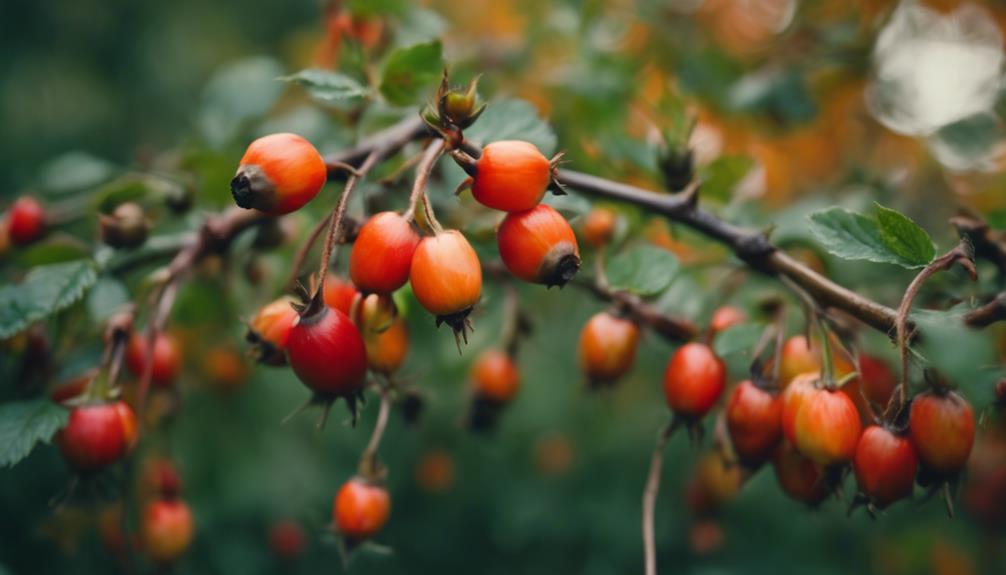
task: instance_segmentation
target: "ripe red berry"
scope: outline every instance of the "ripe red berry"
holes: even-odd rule
[[[85,405],[73,408],[70,413],[68,423],[56,436],[56,442],[64,458],[76,469],[83,472],[95,471],[116,462],[127,454],[135,443],[138,435],[137,421],[133,410],[123,401]]]
[[[698,420],[712,408],[721,395],[726,383],[726,370],[722,361],[718,358],[710,347],[700,343],[688,343],[678,349],[674,354],[668,364],[664,376],[664,390],[667,403],[675,414],[691,421]]]
[[[533,144],[523,141],[498,141],[485,146],[476,165],[477,171],[472,187],[473,196],[477,201],[490,208],[511,212],[530,210],[540,202],[546,191],[552,177],[552,166],[549,161]]]
[[[362,390],[365,380],[367,365],[367,358],[365,344],[357,328],[347,316],[339,311],[319,304],[318,309],[309,311],[308,315],[298,316],[290,331],[287,343],[287,353],[291,367],[300,380],[318,396],[326,398],[346,398],[352,409],[354,396]]]
[[[147,504],[142,513],[140,528],[142,547],[146,555],[153,561],[160,564],[168,564],[177,560],[189,547],[194,535],[194,523],[192,513],[188,505],[180,499],[159,499]]]
[[[489,349],[481,353],[472,365],[470,374],[475,394],[482,399],[501,404],[511,401],[518,391],[520,382],[519,372],[511,357],[499,350]]]
[[[177,340],[174,336],[168,333],[162,332],[155,337],[151,380],[155,386],[166,388],[171,386],[180,371],[181,365],[181,354]],[[134,332],[128,344],[125,359],[129,370],[137,377],[143,376],[148,358],[148,340],[146,332]]]
[[[410,272],[411,287],[419,303],[426,309],[437,316],[438,324],[445,321],[457,332],[463,332],[467,316],[481,295],[482,275],[479,259],[474,250],[462,234],[454,229],[421,239],[415,251]]]
[[[355,287],[365,293],[389,294],[401,287],[408,281],[413,254],[420,240],[410,222],[397,213],[388,211],[379,213],[371,217],[361,228],[353,245],[350,262],[350,276]]]
[[[246,339],[253,345],[252,354],[257,361],[270,365],[282,365],[286,363],[286,352],[289,335],[292,327],[298,316],[296,310],[291,306],[292,298],[283,297],[273,301],[260,309],[249,323]],[[329,282],[326,281],[326,296]]]
[[[860,353],[858,361],[862,392],[871,403],[880,406],[886,406],[898,382],[897,377],[887,364],[881,360],[864,353]]]
[[[278,133],[259,138],[251,143],[242,158],[236,174],[231,183],[231,192],[238,207],[257,210],[274,215],[286,214],[297,210],[314,198],[324,185],[327,177],[327,170],[325,162],[314,146],[300,136],[288,133]]]
[[[822,467],[803,455],[791,444],[787,441],[782,441],[773,459],[773,466],[777,480],[784,492],[795,500],[810,505],[816,505],[825,499],[831,491]]]
[[[800,335],[791,337],[784,342],[781,358],[779,373],[780,384],[785,388],[799,375],[811,372],[820,372],[821,368],[820,354],[816,348],[811,346],[805,336]]]
[[[710,322],[710,332],[714,335],[722,332],[736,325],[743,323],[746,319],[746,314],[739,308],[732,306],[724,306],[717,309],[712,316]]]
[[[497,231],[498,249],[503,262],[511,273],[523,280],[548,286],[563,286],[574,277],[580,266],[579,252],[574,232],[562,215],[548,205],[542,204],[526,211],[508,213]]]
[[[323,299],[327,306],[343,312],[348,316],[350,315],[353,303],[356,297],[359,292],[352,283],[334,274],[331,273],[327,275],[324,285]]]
[[[934,392],[925,392],[916,396],[912,402],[909,419],[910,436],[916,448],[921,463],[929,470],[942,475],[953,475],[960,471],[966,464],[974,442],[975,434],[975,424],[973,411],[969,403],[957,393],[951,391],[943,394]]]
[[[30,196],[21,196],[10,207],[7,216],[7,232],[12,243],[16,245],[27,245],[41,238],[46,230],[46,216],[44,208],[36,199]]]
[[[614,235],[617,224],[617,214],[612,210],[605,208],[598,207],[592,209],[587,215],[583,222],[581,231],[583,237],[587,244],[596,249],[600,248],[608,244]]]
[[[897,435],[882,426],[872,425],[864,431],[858,443],[853,462],[853,467],[860,491],[867,496],[877,508],[882,509],[899,500],[911,496],[917,465],[917,457],[915,449],[908,437]]]
[[[594,386],[611,384],[630,370],[634,362],[639,336],[639,330],[635,323],[630,320],[618,317],[606,312],[599,312],[590,318],[581,331],[579,342],[579,361],[581,369],[587,377],[589,385]]]
[[[819,378],[818,373],[805,373],[794,379],[786,388],[781,397],[782,403],[782,429],[785,437],[790,443],[796,444],[796,421],[799,411],[808,395],[814,391]]]
[[[358,542],[372,537],[382,529],[390,514],[390,498],[388,492],[381,486],[372,484],[360,478],[352,478],[343,485],[335,496],[333,513],[335,524],[342,535],[352,542]]]
[[[298,523],[290,520],[283,520],[275,523],[271,526],[268,535],[269,546],[273,553],[279,557],[286,560],[292,560],[297,558],[302,555],[306,546],[306,538],[302,529]]]
[[[847,395],[839,390],[815,389],[805,397],[797,415],[795,424],[796,446],[807,457],[823,465],[835,465],[850,462],[855,454],[862,428],[860,417],[855,405]]]
[[[782,401],[779,396],[756,386],[750,381],[745,380],[736,386],[728,402],[725,413],[727,426],[734,448],[741,462],[750,466],[757,466],[770,458],[782,439],[781,415],[782,411]]]

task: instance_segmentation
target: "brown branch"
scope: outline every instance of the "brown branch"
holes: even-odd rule
[[[443,139],[438,139],[427,146],[416,169],[416,176],[414,182],[407,209],[404,217],[410,222],[415,216],[415,211],[420,198],[423,197],[425,206],[427,206],[425,196],[427,183],[432,171],[432,170],[444,149],[445,143]],[[432,221],[427,224],[432,226]]]
[[[368,155],[357,171],[352,173],[346,183],[339,200],[328,218],[328,232],[319,264],[317,286],[318,294],[322,291],[335,245],[343,242],[344,221],[349,199],[358,182],[382,159],[380,149],[374,148]]]
[[[997,295],[992,300],[964,315],[964,321],[966,325],[976,328],[983,328],[999,321],[1006,320],[1006,292],[1002,292]]]
[[[314,244],[328,226],[332,213],[321,219],[314,227],[305,241],[298,249],[295,255],[289,272],[287,278],[284,282],[284,289],[289,290],[295,288],[295,284],[299,276],[299,273],[307,256]]]
[[[967,239],[973,246],[975,257],[991,261],[998,269],[1001,276],[1006,275],[1006,237],[1000,232],[993,231],[985,220],[979,217],[963,216],[957,216],[950,219],[950,223],[956,228],[960,236]]]
[[[622,308],[625,313],[635,322],[651,329],[666,339],[674,343],[679,343],[691,340],[697,336],[699,330],[693,323],[687,320],[676,318],[661,312],[637,295],[623,291],[609,289],[595,282],[581,281],[574,280],[572,283],[589,291],[600,300],[613,303]]]
[[[383,159],[400,149],[410,142],[431,135],[426,125],[418,115],[410,116],[392,126],[365,138],[358,144],[352,148],[334,153],[325,158],[329,169],[329,177],[335,177],[342,169],[340,165],[359,166],[371,153],[377,151],[379,159]]]
[[[669,423],[661,430],[651,457],[650,466],[642,498],[642,526],[644,546],[645,575],[656,575],[657,571],[656,560],[656,551],[654,531],[654,512],[657,496],[659,491],[662,468],[663,453],[669,439],[678,426],[676,420]]]
[[[366,447],[361,455],[359,467],[360,473],[370,480],[381,475],[381,466],[377,458],[377,453],[385,430],[388,423],[391,403],[391,391],[389,387],[381,386],[380,391],[380,407],[373,431]]]

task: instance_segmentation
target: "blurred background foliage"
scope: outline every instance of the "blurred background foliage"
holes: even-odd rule
[[[605,1],[357,0],[336,9],[313,0],[173,2],[7,0],[0,26],[1,199],[32,192],[81,215],[40,247],[7,258],[3,278],[13,280],[28,266],[88,255],[97,212],[125,198],[146,197],[158,228],[145,249],[167,245],[198,221],[198,211],[229,206],[228,181],[248,140],[279,129],[299,132],[327,153],[415,111],[437,80],[439,64],[416,77],[418,97],[375,96],[380,65],[396,48],[443,40],[443,57],[459,81],[482,72],[481,93],[498,102],[477,125],[490,138],[506,128],[544,148],[564,149],[572,167],[657,190],[663,185],[657,162],[659,146],[688,137],[707,188],[702,198],[732,222],[773,229],[773,239],[841,282],[892,305],[912,275],[878,264],[838,261],[815,247],[805,215],[833,203],[860,210],[878,201],[909,213],[945,249],[955,241],[945,219],[963,207],[1005,224],[1002,67],[1006,8],[996,2],[845,0],[634,0]],[[402,298],[412,339],[404,375],[427,395],[427,411],[415,429],[394,418],[381,452],[391,471],[392,519],[377,540],[393,549],[390,555],[366,549],[352,558],[353,573],[626,573],[640,568],[639,499],[654,435],[668,417],[658,382],[672,346],[647,333],[632,374],[611,392],[587,393],[576,365],[576,336],[587,317],[604,307],[579,291],[521,287],[522,300],[536,327],[521,353],[522,391],[490,437],[462,431],[467,364],[499,334],[502,290],[489,281],[464,357],[408,295]],[[333,536],[327,533],[333,494],[352,473],[376,413],[376,402],[369,403],[355,432],[336,418],[319,434],[310,416],[279,423],[307,394],[288,370],[243,366],[236,389],[221,384],[204,350],[240,351],[244,319],[278,291],[294,249],[334,199],[334,184],[309,209],[286,219],[294,240],[269,255],[254,256],[245,237],[227,261],[209,259],[182,292],[170,324],[182,340],[187,364],[177,414],[171,397],[154,398],[151,418],[162,420],[124,474],[127,485],[146,456],[170,456],[178,463],[196,519],[197,539],[177,571],[197,573],[342,572]],[[660,565],[669,573],[1002,573],[1006,568],[1002,526],[963,517],[950,521],[939,504],[900,503],[875,522],[833,500],[814,512],[785,498],[770,470],[762,470],[710,520],[692,517],[684,493],[703,453],[680,436],[671,441],[656,519]],[[83,494],[75,504],[53,509],[48,501],[65,488],[67,472],[55,449],[46,446],[0,477],[0,573],[107,573],[118,565],[102,543],[96,519],[116,489]],[[620,206],[625,244],[652,243],[674,253],[683,270],[655,301],[664,310],[704,322],[722,302],[743,306],[756,321],[758,300],[782,288],[754,275],[739,290],[719,289],[737,274],[737,262],[699,236]],[[44,324],[59,368],[44,381],[60,381],[98,363],[101,319],[130,297],[142,298],[148,267],[123,264],[123,273],[103,275],[84,302]],[[467,231],[484,261],[495,259],[491,213],[451,194],[461,171],[444,164],[430,191],[445,221]],[[331,101],[280,78],[307,68],[337,69],[360,83],[363,96]],[[306,555],[291,564],[276,557],[267,546],[268,527],[283,518],[298,521],[309,537]],[[974,287],[955,274],[937,277],[923,299],[936,308],[997,288],[991,271]],[[1001,360],[1002,333],[992,331],[958,347],[947,361],[982,368]],[[0,357],[4,399],[23,395],[21,353],[11,343]],[[404,207],[404,189],[369,183],[368,207]],[[152,199],[195,192],[197,215],[175,216]],[[861,333],[862,347],[891,362],[895,351],[881,334]],[[958,381],[980,408],[992,398],[985,380]],[[590,204],[574,195],[554,203],[576,222]],[[728,357],[734,381],[750,359],[740,350]],[[695,131],[682,130],[686,107],[696,118]],[[554,133],[538,124],[534,113],[548,119]]]

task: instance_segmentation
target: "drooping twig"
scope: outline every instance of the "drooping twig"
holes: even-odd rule
[[[314,227],[306,240],[298,249],[295,255],[289,272],[287,278],[284,283],[285,289],[289,290],[294,288],[300,271],[307,256],[314,244],[328,226],[331,218],[331,214],[321,219]]]
[[[661,431],[651,457],[649,470],[642,498],[642,526],[644,546],[645,575],[656,575],[657,571],[656,558],[656,549],[654,531],[654,510],[659,491],[662,468],[663,453],[669,439],[678,426],[678,419],[667,424]]]
[[[426,197],[426,189],[427,183],[433,168],[444,149],[445,143],[443,139],[437,139],[428,145],[421,158],[416,170],[416,175],[405,215],[406,219],[411,221],[415,216],[415,211],[420,200],[422,198],[424,209],[428,209],[428,201]],[[433,221],[428,220],[429,225],[433,226]],[[428,219],[430,214],[426,213]]]
[[[995,296],[992,300],[964,315],[964,322],[969,326],[976,328],[983,328],[999,321],[1006,320],[1006,292],[1001,292]]]
[[[322,290],[335,245],[343,240],[342,236],[344,227],[344,220],[350,197],[357,184],[380,160],[379,151],[375,149],[366,158],[356,171],[349,176],[339,200],[328,218],[328,230],[319,265],[317,285],[317,290]]]
[[[378,415],[371,436],[365,449],[361,455],[361,471],[364,471],[366,475],[373,475],[377,473],[380,467],[377,458],[377,453],[385,430],[388,422],[391,402],[390,389],[382,386],[380,393],[380,403]]]

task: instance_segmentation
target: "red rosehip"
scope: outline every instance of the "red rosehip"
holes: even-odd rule
[[[574,277],[580,266],[579,252],[574,232],[562,215],[548,205],[542,204],[526,211],[508,213],[497,230],[498,249],[503,262],[511,273],[525,281],[552,286],[563,286]]]
[[[347,316],[351,315],[352,306],[356,297],[359,292],[352,283],[334,274],[329,273],[324,284],[323,300],[328,307],[344,312]]]
[[[973,411],[969,403],[961,396],[953,391],[942,394],[934,392],[925,392],[915,397],[911,405],[909,420],[910,435],[922,464],[927,469],[942,475],[953,475],[960,471],[966,464],[975,439],[975,423]]]
[[[799,411],[808,395],[814,390],[819,378],[818,373],[805,373],[795,378],[786,388],[781,396],[782,406],[781,423],[785,438],[791,443],[796,444],[796,421]]]
[[[181,355],[177,339],[169,333],[161,332],[155,337],[151,380],[155,386],[166,388],[171,386],[180,371],[181,363]],[[148,358],[148,341],[146,332],[134,332],[128,344],[125,358],[128,369],[137,377],[143,376]]]
[[[477,201],[490,208],[511,212],[530,210],[539,204],[547,189],[551,179],[553,170],[549,160],[531,143],[523,141],[496,141],[485,146],[476,166],[477,170],[472,187],[473,196]]]
[[[296,211],[314,198],[324,185],[327,177],[327,170],[325,162],[314,146],[300,136],[288,133],[279,133],[262,137],[252,142],[241,160],[236,174],[231,183],[231,192],[238,207],[257,210],[274,215],[281,215]]]
[[[782,401],[779,396],[756,386],[750,381],[745,380],[736,386],[728,402],[725,413],[728,432],[735,450],[741,462],[750,466],[757,466],[770,458],[782,439],[781,415],[782,411]]]
[[[850,462],[855,454],[862,428],[860,417],[855,405],[847,395],[838,390],[814,389],[805,398],[797,414],[795,425],[796,445],[800,452],[815,461],[824,465],[835,465]]]
[[[272,551],[279,557],[286,560],[292,560],[297,558],[302,555],[306,546],[306,539],[302,528],[296,522],[288,520],[284,520],[274,523],[271,527],[268,534],[269,545]]]
[[[350,262],[350,276],[355,287],[365,293],[389,294],[401,287],[408,281],[413,254],[420,240],[411,223],[397,213],[388,211],[379,213],[371,217],[361,228],[353,245]]]
[[[438,323],[445,322],[458,332],[463,332],[467,316],[481,295],[482,275],[479,259],[474,250],[462,234],[454,229],[421,239],[415,251],[410,272],[411,287],[416,298],[423,307],[437,316]]]
[[[388,492],[381,486],[372,484],[360,478],[352,478],[343,485],[335,496],[333,513],[335,523],[340,533],[350,542],[358,542],[372,537],[382,529],[390,514],[390,498]]]
[[[83,472],[95,471],[116,462],[127,454],[136,442],[138,430],[135,414],[127,404],[121,401],[116,402],[85,405],[73,408],[70,413],[68,423],[56,436],[56,442],[64,458],[77,470]]]
[[[305,316],[298,316],[290,331],[287,343],[287,353],[291,367],[300,380],[317,395],[328,398],[342,397],[349,400],[361,391],[365,382],[367,359],[365,344],[357,328],[347,316],[340,311],[323,306]]]
[[[297,311],[291,306],[292,298],[284,297],[272,302],[260,309],[249,323],[246,339],[253,346],[252,355],[257,361],[270,365],[284,365],[286,361],[286,352],[289,335],[292,327],[298,316]],[[326,296],[327,292],[328,281],[326,281]]]
[[[140,531],[142,547],[146,555],[153,561],[160,564],[170,564],[177,560],[189,547],[194,535],[194,522],[190,508],[185,502],[179,499],[154,500],[147,504],[142,513]]]
[[[668,364],[664,376],[664,390],[667,403],[675,414],[692,421],[700,419],[712,408],[722,393],[726,383],[726,370],[724,364],[715,354],[711,348],[703,344],[693,342],[680,347],[674,354]]]
[[[858,362],[862,392],[871,403],[880,406],[886,406],[898,382],[897,377],[887,364],[881,360],[864,353],[860,353]]]
[[[710,332],[714,335],[722,332],[736,325],[738,325],[746,321],[746,314],[739,308],[732,306],[724,306],[717,309],[712,316],[710,322]]]
[[[824,500],[831,492],[822,467],[803,455],[791,444],[787,441],[783,441],[776,452],[772,462],[778,483],[785,493],[795,500],[811,505],[816,505]]]
[[[470,374],[475,394],[479,397],[496,403],[503,404],[509,402],[516,394],[519,388],[520,381],[519,372],[511,357],[499,350],[489,349],[481,353],[472,365]]]
[[[605,208],[593,208],[587,215],[583,221],[581,231],[583,237],[587,244],[596,249],[600,248],[608,244],[614,236],[617,224],[617,214],[612,210]]]
[[[877,508],[882,509],[899,500],[911,496],[917,465],[917,457],[916,452],[909,438],[897,435],[881,426],[873,425],[865,430],[859,440],[853,461],[853,467],[860,491],[867,496]]]
[[[36,199],[30,196],[21,196],[10,207],[7,216],[7,234],[14,245],[27,245],[39,239],[45,234],[47,222],[44,208]]]
[[[591,386],[611,384],[630,370],[634,362],[639,336],[639,329],[631,320],[620,318],[606,312],[600,312],[591,317],[580,332],[579,347],[579,363]]]

